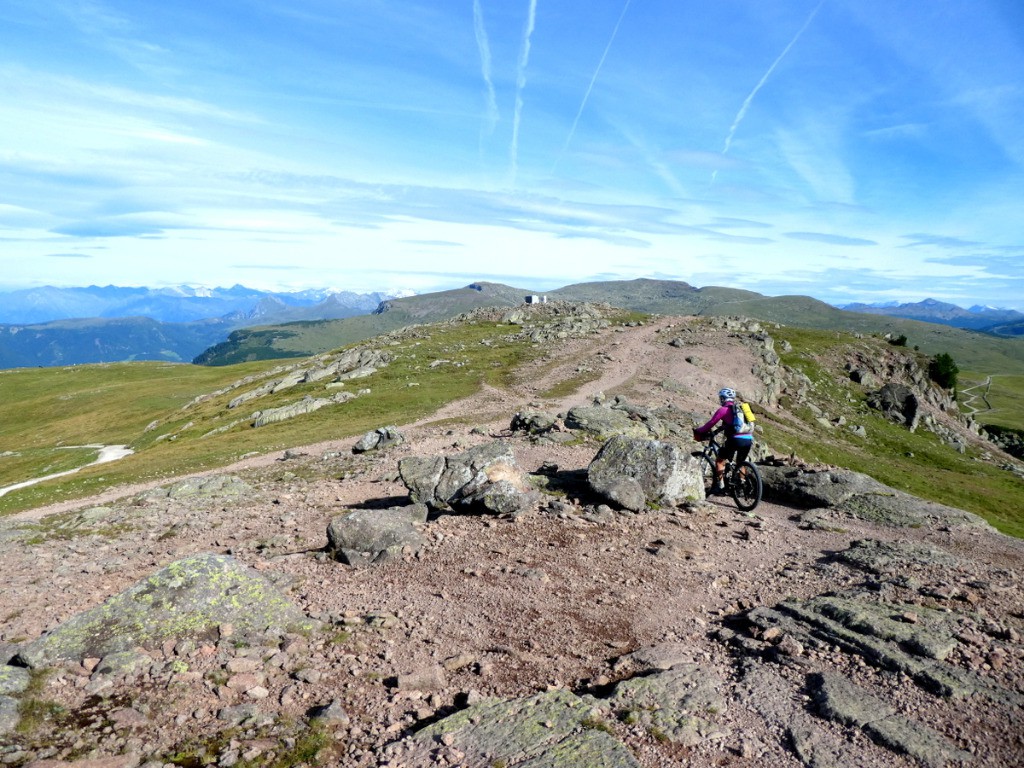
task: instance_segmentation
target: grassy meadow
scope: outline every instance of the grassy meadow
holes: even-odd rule
[[[156,480],[224,465],[248,455],[266,453],[315,442],[354,436],[389,423],[402,424],[423,418],[447,402],[469,395],[485,383],[501,386],[519,363],[538,352],[532,346],[504,339],[517,328],[484,322],[431,326],[404,333],[394,346],[382,347],[395,355],[394,361],[370,377],[348,383],[349,390],[371,389],[371,394],[322,409],[315,414],[254,429],[250,425],[252,412],[295,402],[306,396],[327,397],[323,382],[301,385],[230,410],[225,405],[235,396],[262,383],[261,373],[298,364],[289,360],[211,367],[157,363],[135,363],[43,369],[15,369],[0,373],[0,487],[72,468],[94,458],[97,450],[78,449],[74,460],[66,450],[69,446],[126,444],[137,453],[116,462],[84,468],[78,473],[13,491],[0,498],[0,515],[49,503],[82,497],[119,484]],[[258,377],[252,383],[189,406],[196,397],[223,389],[246,377]],[[240,422],[221,434],[205,435],[236,421]],[[448,361],[431,368],[434,360]]]

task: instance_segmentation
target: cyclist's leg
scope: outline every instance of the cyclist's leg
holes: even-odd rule
[[[737,449],[736,441],[732,438],[727,438],[719,452],[717,457],[716,468],[715,491],[719,493],[724,492],[724,476],[727,464],[733,457]]]

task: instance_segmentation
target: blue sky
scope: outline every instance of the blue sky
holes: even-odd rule
[[[45,285],[244,285],[273,289],[436,290],[489,279],[537,291],[589,280],[663,277],[702,286],[728,284],[772,295],[800,293],[834,302],[937,299],[1024,308],[1024,6],[1017,0],[764,0],[583,2],[579,0],[261,0],[4,0],[0,19],[0,289]]]

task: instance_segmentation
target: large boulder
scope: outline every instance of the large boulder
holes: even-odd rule
[[[366,565],[400,557],[406,552],[416,554],[422,550],[426,542],[417,527],[426,522],[428,510],[425,504],[414,504],[409,506],[384,509],[355,510],[332,520],[328,528],[328,549],[337,560],[353,566]]]
[[[588,468],[588,482],[595,491],[621,507],[636,511],[644,510],[648,505],[673,506],[688,500],[704,499],[704,487],[699,463],[696,458],[667,442],[618,436],[606,442]]]
[[[22,647],[17,657],[20,662],[32,668],[47,666],[57,661],[107,657],[139,648],[153,649],[170,639],[214,639],[223,625],[232,625],[235,638],[256,643],[268,634],[312,629],[316,624],[258,572],[226,555],[200,554],[176,561],[95,607],[73,617],[46,634]]]
[[[435,509],[449,508],[460,511],[499,514],[519,514],[534,506],[540,494],[530,488],[524,472],[517,466],[511,447],[503,441],[493,441],[452,456],[408,457],[399,461],[399,472],[414,502],[426,504]]]

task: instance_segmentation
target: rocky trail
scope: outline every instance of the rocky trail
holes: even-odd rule
[[[635,509],[615,502],[587,479],[611,423],[639,448],[664,440],[689,448],[686,430],[710,413],[723,383],[768,400],[757,333],[664,317],[648,325],[614,328],[554,345],[506,390],[486,388],[417,424],[397,426],[402,440],[360,453],[354,438],[295,448],[199,476],[125,488],[98,498],[24,513],[0,524],[4,585],[0,604],[0,678],[0,762],[17,768],[300,765],[530,767],[553,766],[1016,766],[1024,763],[1024,547],[968,513],[915,499],[843,469],[763,466],[770,495],[753,513],[740,513],[728,498],[687,498],[669,481]],[[340,520],[388,520],[386,540],[359,551]],[[543,398],[554,384],[579,375],[582,367],[590,380],[571,395]],[[681,475],[694,471],[683,449],[672,457]]]

